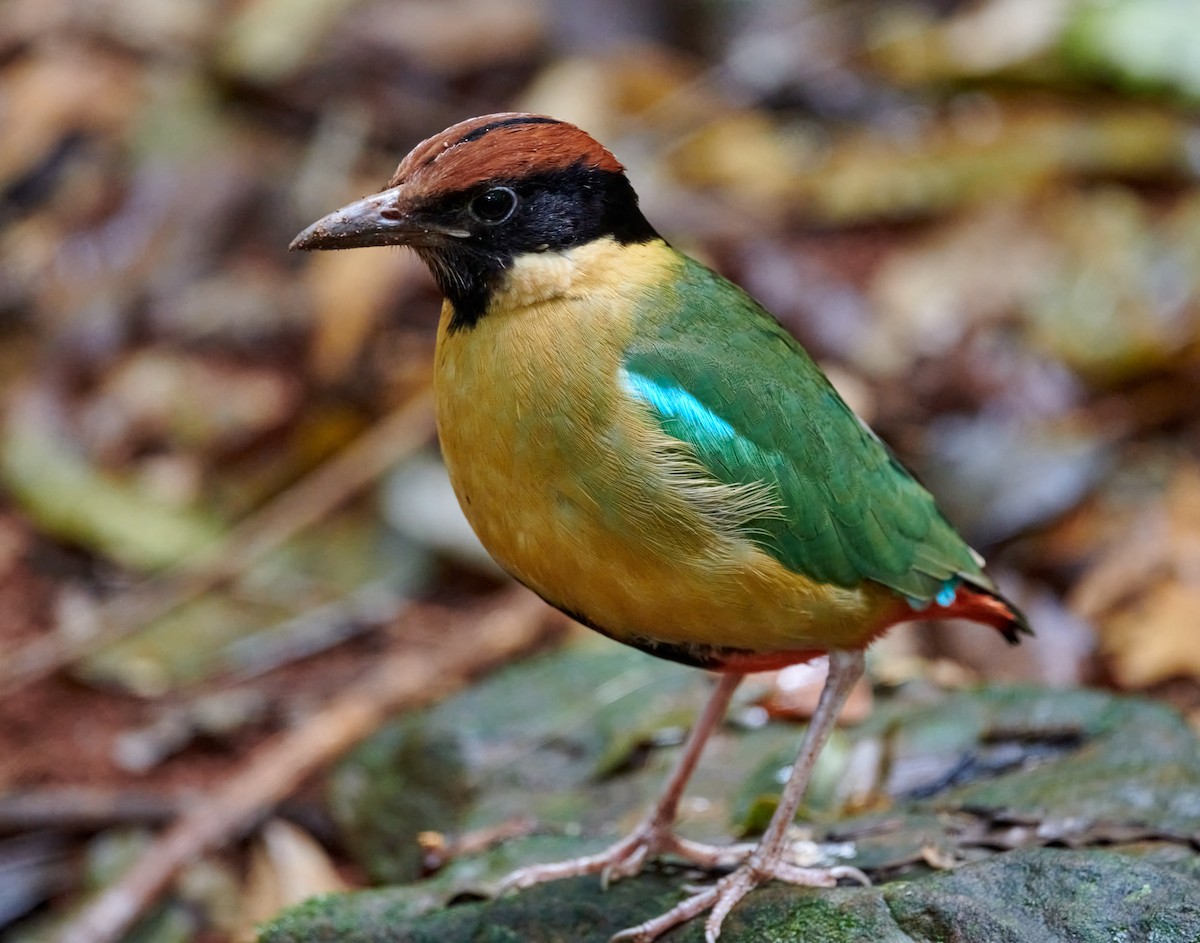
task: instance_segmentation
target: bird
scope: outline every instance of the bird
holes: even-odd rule
[[[652,858],[671,855],[723,874],[659,916],[616,934],[614,941],[645,943],[704,913],[706,943],[716,943],[727,914],[755,887],[773,880],[820,888],[867,877],[854,867],[802,868],[787,860],[788,836],[816,760],[851,689],[864,673],[864,650],[896,623],[952,616],[992,626],[1012,645],[1031,632],[1027,619],[984,572],[982,558],[959,536],[928,493],[844,401],[800,343],[745,290],[670,245],[647,220],[621,162],[576,125],[542,114],[502,113],[463,120],[415,146],[382,190],[318,219],[291,242],[292,250],[329,250],[394,244],[416,250],[444,296],[435,348],[434,397],[440,447],[454,491],[477,536],[502,568],[554,607],[606,636],[656,656],[715,672],[718,678],[655,805],[632,833],[598,854],[520,869],[504,883],[508,890],[589,873],[605,881],[634,875]],[[745,674],[807,662],[827,656],[828,676],[773,816],[756,846],[713,847],[686,840],[672,830],[680,800],[707,740]]]

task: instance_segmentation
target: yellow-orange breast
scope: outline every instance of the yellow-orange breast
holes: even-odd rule
[[[678,256],[662,242],[627,247],[603,240],[564,252],[520,257],[486,313],[472,328],[450,330],[450,307],[444,309],[438,337],[436,380],[438,424],[444,458],[464,512],[487,549],[505,569],[556,606],[579,615],[616,638],[637,644],[736,648],[762,652],[798,651],[864,644],[881,630],[896,601],[880,587],[839,588],[819,584],[785,568],[737,532],[738,515],[748,515],[771,496],[721,484],[706,475],[681,444],[661,433],[649,411],[622,388],[622,354],[671,281]]]

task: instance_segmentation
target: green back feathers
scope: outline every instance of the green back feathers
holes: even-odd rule
[[[813,361],[784,328],[738,287],[682,255],[678,280],[645,305],[635,343],[626,352],[623,378],[629,393],[650,407],[664,433],[685,443],[716,480],[730,485],[770,486],[776,508],[743,525],[744,536],[794,571],[824,583],[852,587],[868,580],[884,584],[919,605],[932,601],[960,578],[987,589],[992,584],[980,571],[980,561],[948,523],[931,498],[842,400]]]

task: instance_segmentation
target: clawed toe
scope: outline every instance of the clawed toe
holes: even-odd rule
[[[502,880],[497,892],[497,897],[512,891],[522,890],[542,883],[592,874],[600,874],[602,885],[606,887],[610,881],[635,874],[641,869],[649,850],[648,846],[634,835],[596,854],[554,863],[533,865],[515,871]]]
[[[644,842],[633,847],[627,855],[615,858],[600,870],[600,879],[602,888],[606,890],[611,882],[633,876],[639,873],[643,867],[651,851],[650,846]]]
[[[705,943],[717,943],[725,917],[755,887],[773,880],[800,886],[819,887],[834,887],[839,878],[850,878],[866,885],[872,883],[860,869],[849,866],[826,868],[803,868],[783,862],[757,862],[750,860],[709,887],[686,885],[684,889],[691,895],[666,913],[614,935],[610,943],[649,943],[670,929],[707,911],[709,915],[705,923]]]
[[[673,855],[705,870],[725,870],[741,863],[751,851],[752,845],[713,846],[682,839],[664,827],[652,824],[643,824],[630,835],[600,853],[556,863],[529,866],[518,870],[507,876],[501,883],[498,894],[525,889],[544,882],[598,873],[605,889],[612,882],[638,874],[649,860],[664,855]]]
[[[647,822],[621,841],[597,854],[552,864],[536,865],[513,872],[501,885],[500,893],[527,888],[546,881],[599,873],[602,885],[637,874],[650,859],[661,854],[676,855],[710,871],[737,865],[735,869],[709,886],[686,885],[684,889],[690,895],[665,914],[614,935],[611,943],[649,943],[670,929],[706,912],[705,943],[717,943],[725,917],[752,889],[773,879],[799,886],[833,887],[841,877],[869,885],[870,879],[859,869],[844,865],[828,868],[804,867],[782,860],[782,854],[765,861],[761,850],[755,852],[749,844],[722,847],[706,845],[680,838],[661,826]]]

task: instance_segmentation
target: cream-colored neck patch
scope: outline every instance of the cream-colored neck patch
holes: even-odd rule
[[[628,278],[631,261],[641,247],[622,246],[609,236],[583,245],[563,250],[524,254],[516,257],[507,270],[503,282],[492,298],[490,306],[491,311],[511,310],[570,297],[578,298],[606,283],[609,278]]]

